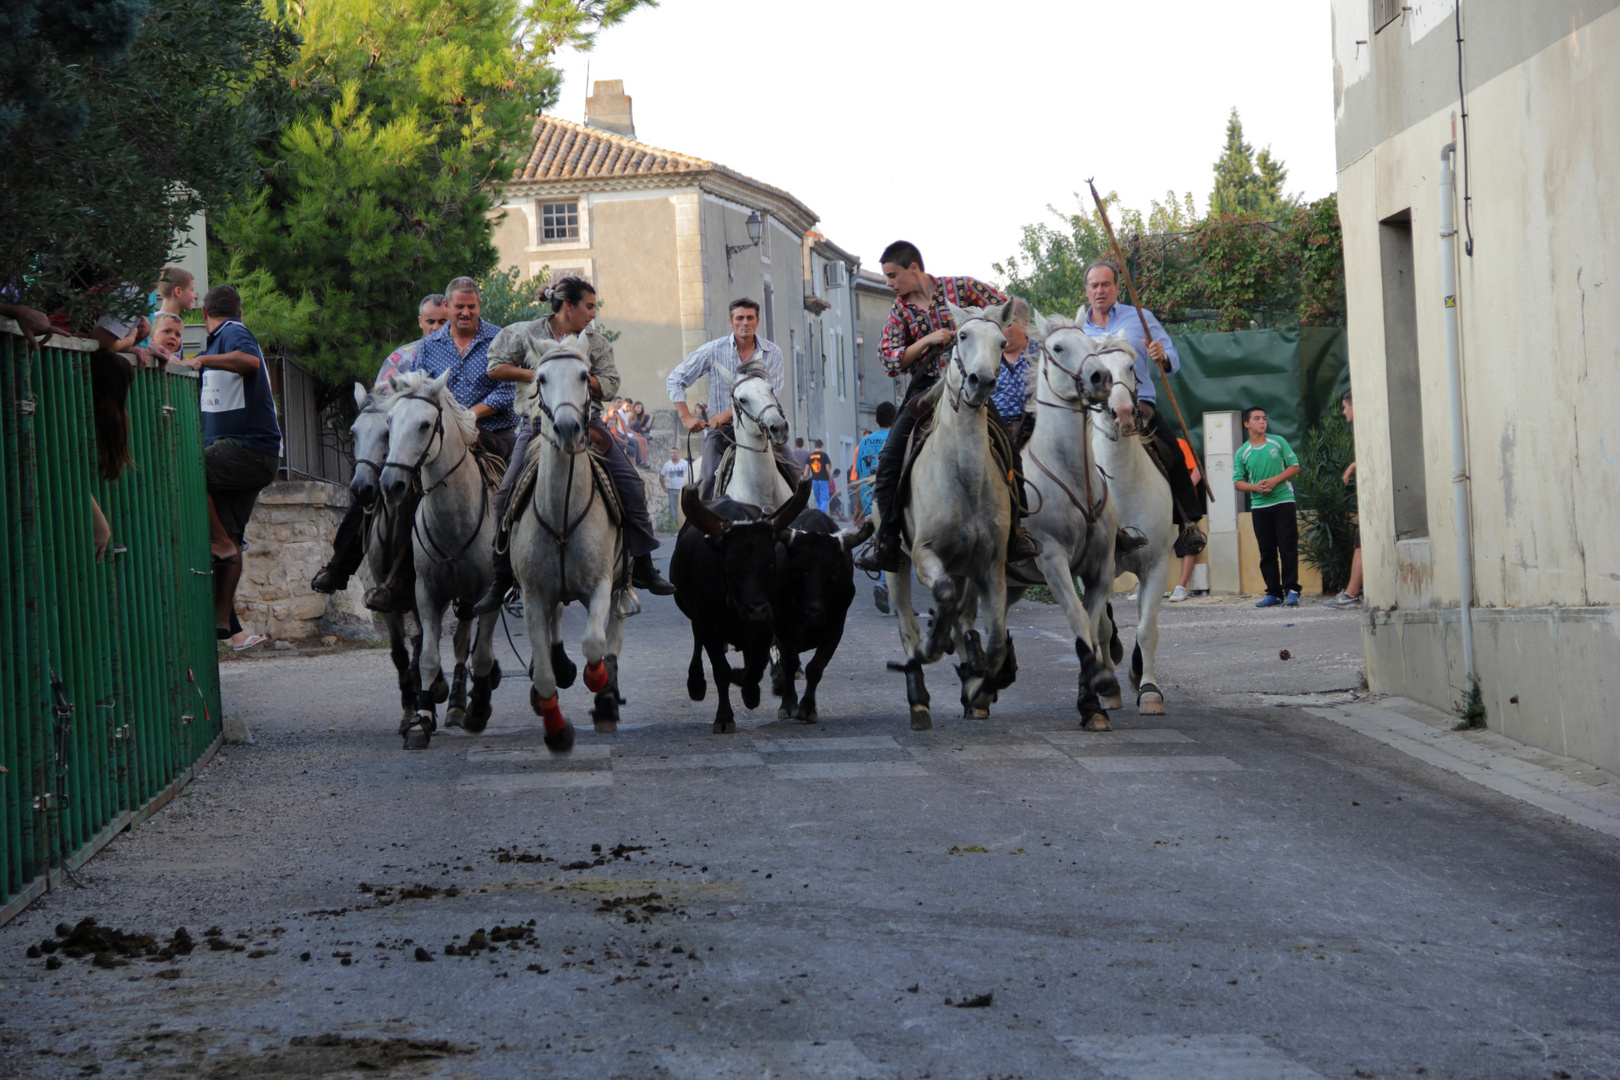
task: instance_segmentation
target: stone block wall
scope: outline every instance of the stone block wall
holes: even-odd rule
[[[272,484],[261,493],[245,534],[248,546],[237,596],[237,612],[246,628],[278,640],[306,640],[333,633],[346,637],[368,639],[376,635],[375,621],[360,600],[370,583],[363,568],[345,591],[329,597],[314,591],[309,582],[330,557],[332,538],[349,502],[349,492],[343,487],[319,481],[281,481]]]

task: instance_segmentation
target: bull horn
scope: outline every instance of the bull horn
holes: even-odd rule
[[[810,480],[801,480],[796,491],[787,503],[773,513],[769,519],[772,528],[778,532],[786,530],[805,508],[810,496]]]
[[[869,539],[874,530],[873,524],[869,519],[857,530],[844,530],[838,534],[843,550],[847,552],[852,550]]]
[[[689,484],[682,489],[680,503],[685,519],[706,536],[714,536],[722,533],[727,523],[702,502],[695,485]]]

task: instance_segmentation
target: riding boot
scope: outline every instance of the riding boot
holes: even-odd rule
[[[363,598],[363,603],[368,609],[384,614],[408,611],[414,602],[414,572],[414,568],[411,564],[413,552],[408,539],[400,548],[385,580],[368,591]]]
[[[631,583],[633,587],[646,590],[654,595],[663,596],[673,595],[675,587],[663,577],[654,564],[650,553],[633,556]]]
[[[866,572],[898,572],[902,553],[902,515],[896,495],[910,434],[917,421],[908,408],[902,407],[880,452],[873,476],[873,497],[881,524],[878,535],[866,549],[856,557],[855,565]],[[912,393],[908,394],[908,401],[928,385],[931,381],[919,387],[915,381]]]
[[[484,593],[474,604],[473,611],[475,615],[487,615],[499,611],[505,602],[506,597],[517,584],[512,568],[509,546],[501,542],[506,537],[499,537],[493,555],[493,579]]]
[[[1009,564],[1038,557],[1043,550],[1041,542],[1032,536],[1022,525],[1024,505],[1021,491],[1023,472],[1020,451],[993,402],[988,405],[991,439],[1008,461],[1008,481],[1011,517],[1006,560]]]
[[[336,532],[333,543],[333,558],[312,578],[311,587],[317,592],[331,594],[345,589],[351,576],[363,562],[366,541],[365,530],[366,513],[364,505],[357,500],[352,500]]]

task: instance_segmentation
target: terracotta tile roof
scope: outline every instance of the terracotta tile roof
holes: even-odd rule
[[[514,180],[545,181],[591,178],[669,175],[724,170],[713,162],[653,147],[619,135],[548,116],[542,116],[535,122],[534,144],[527,159],[514,176]]]

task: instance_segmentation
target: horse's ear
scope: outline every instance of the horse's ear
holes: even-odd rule
[[[959,327],[972,316],[969,310],[959,307],[947,300],[947,306],[950,313],[957,328]]]
[[[995,320],[1000,327],[1004,329],[1014,321],[1014,303],[1013,299],[1009,299],[996,309]],[[990,314],[988,308],[986,313]]]
[[[701,501],[696,485],[688,484],[682,489],[680,503],[685,519],[706,536],[718,536],[724,529],[727,523]]]
[[[1032,331],[1030,335],[1034,340],[1043,342],[1051,330],[1051,326],[1038,310],[1031,306],[1030,313],[1030,326]]]
[[[447,368],[446,370],[428,384],[424,389],[428,392],[428,396],[436,397],[445,391],[451,374],[452,369]]]
[[[357,407],[364,408],[368,394],[367,390],[361,382],[354,383],[354,396]]]

